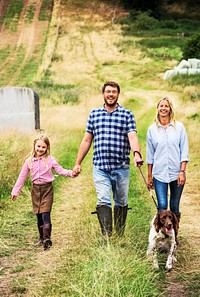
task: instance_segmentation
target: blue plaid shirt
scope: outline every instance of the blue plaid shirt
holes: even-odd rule
[[[130,146],[128,138],[128,133],[132,131],[136,131],[136,124],[135,119],[133,113],[129,110],[119,105],[118,105],[115,110],[110,113],[109,114],[103,105],[101,108],[95,109],[90,113],[87,124],[86,131],[93,134],[94,144],[93,164],[99,169],[108,171],[111,170],[120,169],[124,165],[130,163]]]

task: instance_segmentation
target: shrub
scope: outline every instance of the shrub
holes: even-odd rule
[[[183,49],[183,59],[187,59],[185,60],[192,58],[200,59],[200,32],[199,32],[195,34],[190,38],[188,39]]]
[[[150,15],[146,12],[145,12],[143,13],[142,13],[137,16],[135,21],[135,25],[138,29],[143,30],[150,30],[154,29],[158,26],[158,22],[154,17],[148,16]]]

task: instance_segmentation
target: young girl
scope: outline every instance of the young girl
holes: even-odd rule
[[[71,177],[75,177],[78,175],[75,171],[63,169],[50,154],[50,143],[48,137],[43,134],[34,140],[31,155],[25,162],[20,173],[17,181],[15,185],[12,190],[12,200],[16,200],[28,176],[29,172],[33,184],[31,193],[33,209],[33,212],[36,213],[37,218],[37,222],[40,239],[36,246],[36,247],[43,246],[45,251],[52,246],[51,235],[52,226],[51,222],[50,213],[52,208],[54,191],[53,190],[52,182],[55,178],[52,172],[52,169],[56,171],[60,175]]]

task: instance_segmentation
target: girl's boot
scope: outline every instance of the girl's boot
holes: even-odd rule
[[[43,226],[38,225],[38,229],[40,238],[38,242],[35,246],[37,248],[43,245]]]
[[[43,226],[43,242],[44,250],[48,250],[52,245],[51,236],[52,225],[49,223],[45,224]]]

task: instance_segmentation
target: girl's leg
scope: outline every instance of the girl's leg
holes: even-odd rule
[[[44,235],[43,237],[44,241],[43,239],[44,250],[45,250],[49,249],[52,245],[51,236],[52,227],[51,223],[50,212],[44,212],[46,213],[42,213],[42,218],[44,223],[43,228],[43,233]]]
[[[43,224],[51,224],[51,221],[50,212],[45,212],[41,214],[42,216]]]
[[[180,201],[182,193],[184,186],[185,185],[178,186],[177,181],[177,180],[170,183],[170,210],[179,217],[180,215],[179,207],[180,203]]]
[[[42,214],[36,214],[37,220],[38,231],[39,233],[39,238],[40,238],[38,242],[35,246],[35,247],[39,247],[43,245],[43,223]]]
[[[37,220],[37,222],[38,226],[42,226],[43,225],[43,221],[42,214],[36,214]]]
[[[153,177],[154,186],[156,194],[158,205],[157,207],[158,211],[167,209],[168,207],[168,183],[165,183],[158,180],[154,178]]]

